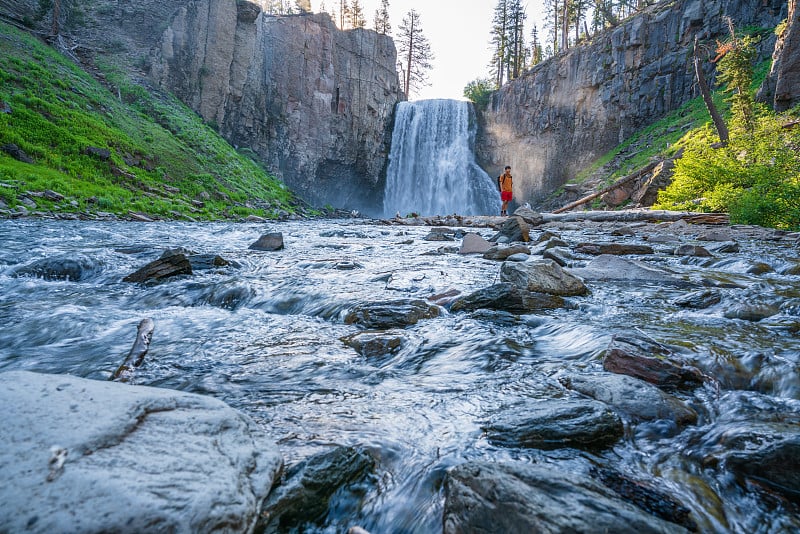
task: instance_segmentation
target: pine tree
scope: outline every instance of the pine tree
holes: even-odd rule
[[[380,6],[375,13],[375,31],[384,35],[391,35],[391,30],[392,30],[389,18],[389,0],[381,0]]]
[[[527,60],[527,50],[525,45],[524,30],[524,23],[527,17],[524,6],[522,4],[522,0],[509,0],[509,13],[510,17],[509,34],[509,45],[510,50],[509,65],[510,67],[509,80],[520,76]]]
[[[498,0],[494,13],[491,34],[491,42],[494,48],[493,58],[490,67],[490,71],[494,77],[497,87],[501,87],[505,80],[509,51],[509,0]]]
[[[428,84],[427,79],[427,73],[432,67],[433,56],[429,42],[423,33],[420,14],[412,8],[403,19],[396,39],[403,77],[404,92],[407,98],[415,91]]]
[[[363,8],[361,5],[360,0],[351,0],[350,8],[349,13],[349,20],[351,28],[364,28],[366,25],[366,19],[364,15]]]
[[[531,33],[531,45],[530,52],[531,66],[534,66],[542,62],[543,58],[543,52],[539,37],[537,26],[534,23]]]
[[[309,13],[313,10],[312,9],[310,0],[296,0],[296,6],[299,12],[302,13]]]

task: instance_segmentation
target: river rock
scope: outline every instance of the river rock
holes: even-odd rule
[[[510,216],[503,224],[497,234],[490,238],[490,241],[498,243],[523,242],[528,242],[530,239],[530,226],[522,217]]]
[[[214,398],[169,390],[82,379],[65,375],[43,375],[26,372],[0,373],[0,428],[0,472],[7,483],[0,485],[0,523],[3,531],[44,533],[63,532],[249,532],[254,526],[261,506],[283,463],[276,445],[247,417]]]
[[[273,233],[268,233],[263,235],[255,242],[249,246],[249,249],[261,251],[276,251],[283,250],[285,247],[283,235],[280,231]]]
[[[140,283],[150,281],[161,281],[176,276],[193,274],[192,268],[190,262],[184,254],[179,253],[174,255],[159,259],[149,263],[135,272],[123,278],[124,282]]]
[[[487,250],[483,255],[484,259],[499,261],[504,261],[509,257],[516,254],[523,254],[530,255],[531,251],[526,245],[517,244],[515,245],[496,245]]]
[[[706,289],[689,293],[672,301],[674,305],[686,308],[701,309],[705,309],[715,305],[721,302],[722,297],[718,290]]]
[[[637,421],[669,420],[679,425],[694,424],[697,420],[697,413],[683,402],[677,398],[664,392],[652,384],[630,376],[610,373],[599,373],[588,375],[571,374],[561,378],[560,382],[566,387],[610,406],[619,412]]]
[[[699,246],[688,244],[684,244],[677,247],[673,250],[673,255],[678,256],[705,257],[712,257],[712,255],[706,248]]]
[[[389,355],[395,353],[403,346],[405,339],[402,335],[387,332],[383,333],[379,332],[361,332],[341,338],[344,344],[352,348],[359,354],[367,358],[374,358]]]
[[[517,287],[528,291],[561,296],[569,296],[584,295],[588,293],[588,289],[581,280],[563,269],[554,261],[546,259],[528,261],[524,263],[504,263],[501,269],[500,278],[501,282],[509,283]]]
[[[450,307],[451,312],[474,311],[480,309],[485,309],[509,312],[516,314],[525,314],[547,309],[554,309],[564,307],[565,303],[564,299],[555,295],[531,292],[508,283],[502,283],[493,285],[456,300]]]
[[[475,233],[467,233],[462,240],[462,244],[459,250],[459,254],[483,254],[492,248],[492,244],[481,236]]]
[[[534,401],[521,404],[495,417],[484,428],[490,442],[504,446],[546,449],[571,448],[594,450],[607,447],[619,440],[623,434],[623,425],[617,414],[610,410],[606,404],[592,400],[582,399],[552,399],[544,401]]]
[[[616,256],[625,255],[649,255],[654,254],[653,248],[646,245],[634,245],[628,244],[606,243],[595,244],[591,243],[581,243],[575,246],[575,252],[585,254],[598,256],[601,255],[612,255]]]
[[[771,317],[780,313],[780,306],[774,303],[764,302],[738,302],[731,305],[724,313],[724,317],[730,319],[736,319],[755,322]]]
[[[709,247],[709,251],[722,254],[732,253],[736,253],[740,252],[740,247],[738,243],[734,241],[726,241]]]
[[[538,226],[542,224],[544,220],[544,218],[541,213],[536,212],[528,207],[524,206],[519,208],[513,212],[513,216],[522,218],[524,222],[531,226]]]
[[[613,491],[585,475],[554,466],[517,462],[492,463],[475,461],[457,466],[448,472],[445,479],[444,534],[493,533],[596,533],[605,532],[619,534],[678,534],[687,532],[684,528],[651,515],[624,501]]]
[[[347,313],[344,320],[345,324],[356,324],[364,328],[382,330],[394,328],[402,328],[413,325],[423,319],[438,317],[441,311],[440,307],[428,303],[423,300],[396,300],[392,301],[359,304]]]
[[[626,336],[614,335],[603,360],[603,367],[610,372],[632,376],[662,387],[683,388],[690,388],[697,387],[703,384],[704,380],[702,373],[696,368],[690,366],[683,361],[668,348],[647,338],[639,336]]]
[[[652,268],[639,262],[610,255],[601,255],[591,261],[586,267],[572,269],[571,272],[585,281],[616,282],[636,284],[647,283],[683,286],[692,287],[693,283],[681,279],[665,271]]]
[[[12,272],[14,276],[27,276],[38,277],[49,280],[81,281],[93,277],[102,271],[103,265],[98,261],[82,255],[74,256],[60,256],[36,260],[26,265],[14,268]]]
[[[287,470],[280,483],[275,487],[264,505],[257,531],[266,534],[280,532],[304,532],[303,525],[322,523],[327,514],[329,502],[335,493],[345,491],[347,487],[361,481],[373,471],[376,463],[373,457],[364,449],[351,447],[338,447],[330,451],[316,455]]]

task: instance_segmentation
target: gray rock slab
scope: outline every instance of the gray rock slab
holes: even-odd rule
[[[665,271],[652,268],[639,262],[611,255],[601,255],[589,262],[586,267],[572,269],[571,272],[585,281],[603,281],[637,283],[649,283],[693,287],[694,284]]]
[[[261,507],[283,463],[277,447],[250,419],[217,399],[177,391],[82,379],[66,375],[45,375],[19,371],[0,373],[0,476],[5,482],[0,485],[0,530],[11,532],[171,532],[176,533],[251,532]]]
[[[524,263],[504,263],[501,269],[500,281],[509,283],[519,288],[529,291],[561,296],[568,296],[585,295],[588,291],[583,282],[579,279],[563,269],[554,260],[544,259],[528,261]]]
[[[444,534],[478,533],[587,533],[644,534],[655,533],[674,534],[688,532],[682,527],[648,514],[635,506],[624,501],[615,493],[586,475],[570,472],[557,466],[546,466],[520,462],[508,463],[472,462],[454,467],[445,478]]]
[[[493,247],[491,243],[476,233],[467,233],[462,240],[462,244],[459,250],[459,254],[483,254]]]

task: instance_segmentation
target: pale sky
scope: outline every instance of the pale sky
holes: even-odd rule
[[[490,36],[491,23],[496,0],[389,0],[392,35],[396,35],[403,18],[413,8],[421,15],[422,31],[429,41],[435,57],[428,78],[431,85],[422,89],[413,99],[425,99],[440,98],[463,99],[463,88],[476,78],[488,76],[491,55]],[[527,4],[526,41],[530,40],[530,28],[534,20],[542,35],[541,0],[529,0]],[[374,28],[374,14],[381,0],[361,0],[368,28]],[[338,13],[338,0],[324,0],[328,10],[335,5]],[[314,12],[319,11],[321,0],[311,0]]]

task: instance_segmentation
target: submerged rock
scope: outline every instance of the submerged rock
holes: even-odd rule
[[[571,272],[585,281],[607,281],[638,284],[643,282],[648,283],[693,287],[695,284],[681,279],[666,271],[656,269],[638,262],[610,255],[601,255],[591,261],[586,267],[572,269]]]
[[[346,324],[356,324],[368,329],[376,329],[380,330],[394,328],[402,328],[413,325],[423,319],[438,317],[441,311],[440,307],[428,303],[423,300],[398,300],[383,302],[359,304],[347,313],[344,320]]]
[[[395,353],[403,346],[405,339],[403,336],[389,333],[369,332],[360,332],[355,334],[341,338],[342,342],[346,345],[352,348],[359,354],[367,358],[373,358],[387,355]]]
[[[592,400],[580,399],[553,399],[545,401],[537,401],[520,404],[494,418],[484,429],[490,442],[506,446],[546,449],[573,448],[593,450],[610,446],[623,436],[623,425],[619,418],[606,404]]]
[[[649,255],[654,254],[653,248],[645,245],[634,245],[610,243],[602,243],[598,244],[590,243],[580,243],[575,247],[575,251],[579,253],[593,255],[612,255],[616,256],[623,255]]]
[[[287,532],[302,529],[303,525],[321,523],[327,514],[330,500],[336,493],[345,490],[347,486],[362,480],[375,469],[375,460],[365,449],[350,447],[338,447],[330,451],[312,457],[288,470],[282,478],[280,484],[275,487],[263,507],[257,530],[262,533]]]
[[[698,309],[704,309],[715,305],[721,302],[722,298],[721,294],[717,291],[708,289],[693,292],[685,295],[674,300],[673,304],[680,307]]]
[[[0,485],[0,525],[9,532],[199,532],[247,532],[254,527],[261,505],[279,471],[282,461],[276,445],[247,417],[214,398],[170,390],[82,379],[64,375],[42,375],[26,372],[0,373],[0,400],[4,408],[0,413],[0,466],[4,479],[15,483]]]
[[[636,421],[648,421],[664,419],[674,422],[679,425],[694,424],[697,420],[697,413],[683,402],[677,398],[664,392],[654,385],[634,377],[610,373],[580,375],[576,374],[568,375],[560,379],[561,383],[568,388],[604,403]]]
[[[660,519],[622,500],[617,493],[585,475],[568,471],[557,465],[549,466],[519,462],[507,463],[471,462],[454,467],[445,477],[444,534],[490,533],[595,533],[606,532],[618,534],[676,534],[688,532],[683,527]]]
[[[74,256],[63,256],[39,259],[20,267],[16,267],[13,271],[13,276],[29,276],[42,278],[46,280],[54,280],[81,281],[97,275],[102,269],[102,265],[99,261],[80,255]]]

